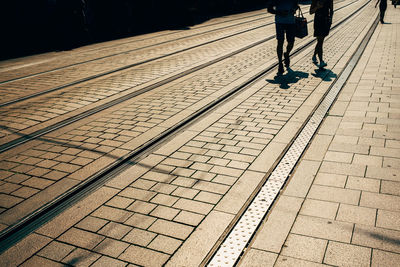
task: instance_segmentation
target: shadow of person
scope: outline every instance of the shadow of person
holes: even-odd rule
[[[317,78],[321,78],[324,81],[331,81],[337,77],[337,75],[330,70],[328,69],[322,69],[318,68],[320,69],[314,69],[315,73],[312,73],[313,76]]]
[[[292,69],[288,68],[288,72],[286,74],[282,75],[276,75],[273,80],[269,79],[265,80],[268,82],[272,84],[279,84],[281,89],[289,89],[291,84],[297,83],[300,79],[307,78],[309,77],[309,74],[301,71],[293,71]]]

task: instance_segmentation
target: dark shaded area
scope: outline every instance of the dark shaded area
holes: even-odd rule
[[[331,81],[337,78],[337,75],[329,69],[318,69],[320,68],[313,70],[316,72],[311,74],[314,75],[312,76],[319,78],[320,78],[324,81],[330,82]]]
[[[290,88],[290,84],[294,84],[298,82],[301,79],[308,78],[309,74],[305,72],[299,71],[295,71],[291,69],[288,69],[288,72],[282,75],[276,75],[273,80],[269,79],[265,80],[268,82],[272,84],[279,84],[280,88],[283,89],[288,89]]]
[[[0,32],[2,41],[0,59],[11,58],[49,51],[70,49],[87,44],[126,37],[144,33],[167,29],[183,29],[187,27],[207,20],[214,17],[263,8],[267,5],[265,0],[128,0],[5,0],[0,2]]]

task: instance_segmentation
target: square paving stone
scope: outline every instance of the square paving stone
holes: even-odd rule
[[[135,244],[141,246],[147,246],[156,236],[156,234],[151,232],[135,228],[136,229],[132,229],[123,239],[123,241],[130,242],[128,243]]]
[[[135,246],[131,245],[119,258],[119,259],[130,262],[131,263],[143,266],[155,267],[159,266],[163,266],[169,258],[169,255],[158,252],[148,249]]]
[[[269,267],[273,267],[276,260],[278,255],[274,253],[269,252],[255,249],[250,249],[244,256],[243,260],[241,261],[240,266],[245,266],[254,267],[258,266]]]
[[[53,241],[36,254],[38,255],[52,260],[59,261],[60,261],[66,256],[73,250],[75,249],[75,247],[62,243],[55,241]]]
[[[121,224],[113,222],[109,222],[108,224],[101,229],[98,233],[115,239],[120,239],[124,236],[130,231],[131,231],[132,227],[131,227]]]
[[[97,231],[106,224],[109,221],[89,216],[85,218],[76,225],[77,228],[81,228],[81,229],[95,232]]]
[[[371,254],[371,248],[369,248],[347,244],[335,242],[330,241],[325,256],[324,263],[330,264],[336,266],[350,266],[348,267],[357,266],[370,266]]]
[[[101,267],[108,266],[119,267],[123,267],[128,265],[128,263],[115,259],[105,256],[103,256],[100,258],[90,266],[93,267]]]
[[[99,244],[93,250],[99,253],[107,255],[115,258],[119,256],[129,245],[128,243],[122,242],[117,240],[106,238]]]
[[[326,240],[309,237],[300,235],[290,234],[283,247],[281,254],[283,255],[310,261],[322,263],[328,241]]]
[[[169,254],[173,254],[178,248],[182,243],[180,240],[161,235],[158,235],[150,244],[148,247],[149,248],[162,252]]]
[[[89,232],[74,228],[72,228],[68,230],[68,231],[58,238],[58,240],[63,242],[83,248],[90,249],[92,249],[101,242],[104,238],[102,236]]]

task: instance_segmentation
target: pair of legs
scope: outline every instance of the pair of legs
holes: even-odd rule
[[[380,21],[383,25],[384,22],[384,19],[386,8],[380,8]]]
[[[279,65],[278,66],[278,74],[282,74],[284,71],[283,66],[282,59],[284,56],[284,61],[286,68],[289,68],[290,64],[290,58],[289,58],[291,50],[293,49],[295,37],[294,34],[295,29],[294,28],[294,24],[288,24],[276,23],[276,27],[277,49],[277,53]],[[285,37],[285,33],[287,42],[286,51],[284,54],[283,49],[284,43]]]
[[[282,64],[283,50],[284,43],[284,39],[279,40],[278,38],[277,49],[277,53],[279,64]],[[293,48],[294,44],[294,41],[290,42],[288,41],[286,48],[286,52],[285,53],[287,58],[289,57],[290,53]],[[286,67],[289,67],[289,65],[288,63]]]
[[[326,36],[317,36],[316,39],[317,39],[317,43],[314,50],[313,61],[316,61],[316,57],[317,55],[319,59],[321,64],[324,63],[323,58],[323,44],[325,37]]]

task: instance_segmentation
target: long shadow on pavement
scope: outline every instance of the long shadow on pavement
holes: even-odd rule
[[[315,77],[320,78],[324,81],[330,82],[331,81],[338,77],[337,76],[335,73],[328,69],[314,69],[315,73],[310,74]]]
[[[299,80],[310,77],[309,76],[309,74],[305,72],[299,71],[293,71],[293,70],[289,68],[287,73],[286,73],[282,75],[276,75],[273,80],[269,79],[265,80],[268,82],[272,84],[279,84],[281,89],[289,89],[291,84],[297,83]]]

